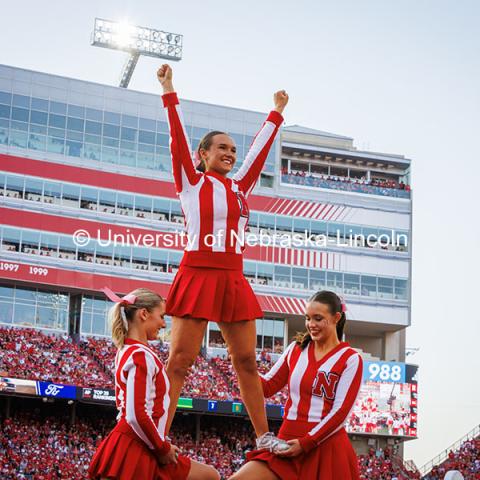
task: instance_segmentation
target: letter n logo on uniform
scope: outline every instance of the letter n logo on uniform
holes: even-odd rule
[[[338,374],[331,372],[318,371],[316,378],[313,385],[312,394],[321,397],[323,397],[329,400],[334,400],[335,396],[336,388],[340,377]]]

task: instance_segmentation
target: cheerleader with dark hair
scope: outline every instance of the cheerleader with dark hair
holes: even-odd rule
[[[362,359],[358,353],[342,340],[346,320],[344,303],[334,292],[320,291],[311,297],[307,304],[305,318],[306,332],[298,336],[262,380],[265,397],[271,396],[288,384],[289,394],[281,427],[278,436],[291,446],[287,451],[275,452],[256,450],[247,454],[247,463],[229,480],[248,480],[254,478],[258,480],[359,480],[357,457],[345,431],[344,425],[355,403],[362,382]]]

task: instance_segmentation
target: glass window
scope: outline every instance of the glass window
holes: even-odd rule
[[[36,231],[25,229],[21,231],[21,251],[24,253],[34,254],[38,254],[39,249],[40,237],[40,233]]]
[[[29,326],[35,326],[35,304],[29,305],[17,303],[14,306],[14,320],[15,324]]]
[[[310,271],[309,269],[310,284],[310,288],[311,290],[315,290],[317,291],[325,289],[326,285],[326,272],[321,270],[311,269]]]
[[[156,144],[160,146],[169,147],[169,135],[162,133],[157,133],[156,136]]]
[[[137,217],[147,218],[151,218],[152,202],[152,198],[144,196],[135,196],[135,209]]]
[[[99,210],[108,213],[115,213],[116,193],[111,191],[103,190],[99,190]]]
[[[308,271],[307,269],[299,268],[294,268],[296,267],[292,268],[292,287],[295,288],[308,288]]]
[[[6,180],[7,197],[8,196],[14,196],[15,198],[15,195],[8,195],[9,191],[11,193],[18,193],[19,197],[23,198],[24,182],[24,177],[9,175],[7,175]]]
[[[48,138],[47,136],[47,150],[50,152],[55,153],[64,154],[65,150],[64,144],[64,140],[62,139],[54,138],[49,136]]]
[[[102,147],[102,161],[105,162],[116,164],[118,163],[119,151],[118,149],[107,147]]]
[[[49,119],[49,126],[55,127],[64,129],[66,124],[66,117],[62,115],[50,114]]]
[[[115,125],[120,125],[120,114],[115,113],[106,111],[104,113],[104,121],[107,123]]]
[[[45,126],[30,124],[30,133],[36,133],[44,135],[48,134],[47,133],[47,127]]]
[[[6,92],[0,91],[0,103],[3,104],[10,105],[12,100],[11,95],[11,94]]]
[[[25,180],[25,190],[26,198],[29,200],[40,200],[41,198],[43,187],[43,181],[30,178],[27,177]],[[29,198],[29,194],[32,194],[36,197],[32,198]]]
[[[373,276],[362,275],[361,278],[361,295],[368,296],[377,296],[377,278]]]
[[[82,120],[85,116],[85,107],[78,106],[74,105],[68,105],[68,115],[74,117],[82,118]]]
[[[59,183],[45,181],[44,186],[44,201],[47,203],[54,203],[59,204],[61,196],[61,184]]]
[[[103,145],[106,146],[111,147],[118,148],[119,144],[119,140],[114,138],[104,137],[103,138]]]
[[[90,144],[86,143],[83,148],[83,158],[100,161],[101,157],[101,147],[98,145]]]
[[[62,203],[67,206],[74,207],[78,208],[79,206],[80,191],[80,187],[73,185],[67,184],[63,184],[63,198]]]
[[[345,273],[344,276],[344,292],[347,294],[355,295],[359,295],[360,293],[360,279],[359,275],[353,274],[349,274]]]
[[[32,110],[30,114],[30,121],[33,123],[43,125],[47,125],[48,115],[46,112],[44,112]]]
[[[311,225],[312,233],[312,234],[321,235],[326,235],[327,233],[327,222],[317,221],[312,221]]]
[[[31,108],[37,110],[41,111],[48,112],[48,100],[41,99],[39,98],[34,98],[33,96],[31,103]]]
[[[10,133],[9,144],[16,147],[23,148],[27,148],[28,140],[28,136],[26,132],[20,132],[13,130]]]
[[[85,132],[90,134],[101,135],[102,131],[102,125],[103,124],[92,121],[88,121],[88,119],[85,123]]]
[[[117,195],[117,213],[124,215],[133,215],[134,200],[134,196],[130,194],[120,193],[120,191]]]
[[[11,114],[11,107],[9,106],[4,105],[0,104],[0,118],[10,118]]]
[[[138,131],[132,128],[125,127],[121,127],[121,139],[133,142],[137,142],[138,140],[138,136],[137,138]]]
[[[46,149],[46,139],[47,137],[43,135],[34,134],[30,133],[28,140],[28,148],[43,151],[47,150]]]
[[[139,142],[153,145],[154,143],[155,145],[155,134],[156,133],[147,131],[141,130],[139,132]]]
[[[273,215],[263,214],[259,214],[259,227],[262,228],[271,229],[273,234],[273,232],[275,224],[275,216]]]
[[[112,125],[108,124],[104,124],[103,127],[103,135],[109,137],[118,139],[120,135],[120,128],[117,126]]]
[[[291,232],[292,230],[293,220],[291,217],[283,216],[280,215],[276,217],[276,228],[278,232]]]
[[[345,225],[344,224],[329,222],[328,225],[328,235],[331,237],[340,238],[344,238],[345,229]]]
[[[67,105],[63,103],[60,102],[50,101],[50,112],[57,114],[65,115],[67,110]]]
[[[81,187],[81,191],[80,208],[83,208],[91,210],[97,210],[98,193],[98,189],[86,187]]]
[[[13,129],[25,132],[29,131],[28,130],[28,124],[27,122],[17,121],[12,120],[10,123],[12,124],[10,125],[11,129]]]
[[[74,131],[83,132],[84,130],[84,120],[79,119],[70,117],[68,117],[67,120],[67,128]]]
[[[140,118],[139,121],[139,128],[142,129],[146,130],[155,131],[156,128],[156,124],[154,120],[144,118]]]
[[[291,287],[291,268],[292,267],[275,265],[274,267],[275,279],[275,284],[278,286],[289,288]]]
[[[28,122],[28,119],[29,111],[22,108],[13,107],[12,110],[12,120],[17,120],[21,122]]]
[[[56,309],[43,306],[37,306],[36,318],[37,322],[37,326],[41,326],[47,328],[57,328],[57,320],[58,312]]]
[[[48,130],[48,134],[51,136],[59,139],[62,140],[65,138],[65,130],[52,127],[51,126]]]
[[[134,167],[136,166],[136,153],[133,151],[128,150],[120,149],[119,156],[119,164]]]
[[[337,291],[341,292],[343,289],[343,277],[341,273],[337,272],[326,271],[327,284],[327,288],[328,287]]]
[[[136,128],[134,129],[138,128],[138,117],[133,116],[129,115],[122,115],[122,125],[127,127]]]
[[[137,157],[137,166],[140,168],[152,169],[154,164],[154,157],[153,153],[150,153],[138,152]]]
[[[170,213],[170,200],[161,198],[153,198],[153,220],[167,221],[169,217]]]
[[[301,233],[303,234],[306,230],[307,234],[308,234],[310,230],[310,221],[305,219],[298,218],[294,218],[293,223],[293,228],[295,232]]]
[[[104,121],[103,120],[103,112],[99,110],[90,108],[86,108],[86,117],[88,120],[92,120],[100,122]]]
[[[130,267],[131,253],[131,247],[126,245],[124,247],[120,244],[115,244],[114,247],[114,265],[124,267]]]
[[[394,282],[395,292],[395,298],[398,299],[402,299],[406,300],[408,297],[407,284],[407,280],[397,279],[396,278]]]
[[[31,304],[35,304],[36,302],[36,292],[34,289],[20,288],[16,288],[15,291],[15,301],[18,303]]]
[[[150,251],[150,263],[152,271],[167,272],[168,255],[168,251],[159,249],[153,249],[153,247]]]
[[[389,278],[380,278],[382,277],[378,278],[378,295],[379,297],[388,298],[393,298],[393,279]]]
[[[30,106],[30,98],[31,97],[22,95],[14,94],[12,104],[15,106],[24,107],[28,109]]]
[[[82,143],[67,140],[65,145],[66,151],[65,150],[66,155],[78,157],[80,157],[82,152]]]
[[[156,128],[157,132],[169,133],[169,130],[168,125],[166,122],[158,121],[156,123]]]
[[[13,312],[14,308],[13,301],[10,302],[4,301],[0,299],[0,323],[5,324],[11,324],[13,321]]]
[[[8,132],[8,127],[5,127],[0,125],[0,144],[7,145],[9,141]]]

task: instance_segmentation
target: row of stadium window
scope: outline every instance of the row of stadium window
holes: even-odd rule
[[[179,201],[167,198],[133,194],[106,189],[95,188],[73,184],[48,181],[34,177],[0,173],[0,195],[14,199],[22,199],[49,204],[95,211],[103,213],[135,217],[143,220],[169,222],[183,225],[183,216]],[[377,238],[381,236],[389,239],[383,247],[378,243],[371,247],[357,239],[355,246],[365,248],[376,248],[384,250],[401,252],[408,251],[408,232],[401,230],[395,231],[367,226],[310,219],[251,211],[248,226],[252,233],[264,233],[271,236],[279,235],[308,234],[315,239],[315,235],[323,235],[336,239],[346,240],[348,236],[362,235],[366,237]]]
[[[87,245],[81,246],[76,245],[71,235],[44,232],[23,228],[2,226],[0,237],[0,250],[7,252],[17,252],[31,255],[42,256],[46,261],[49,257],[58,264],[58,259],[80,261],[97,265],[106,265],[108,272],[112,266],[121,269],[133,269],[172,274],[176,273],[182,257],[182,251],[169,249],[120,245],[101,246],[96,239],[91,239]],[[406,301],[408,297],[406,279],[341,272],[318,268],[302,268],[256,261],[244,260],[244,275],[251,283],[291,289],[302,289],[313,291],[324,289],[334,290],[340,294]]]
[[[141,168],[171,172],[168,127],[166,121],[161,121],[57,102],[39,98],[11,94],[0,91],[0,143],[18,147],[43,151]],[[236,141],[238,157],[243,159],[254,137],[229,131],[230,136]],[[197,145],[209,129],[186,124],[186,129],[193,146]],[[275,146],[267,158],[265,170],[273,172],[275,160]]]
[[[69,316],[79,323],[79,330],[82,335],[91,335],[109,337],[110,332],[107,320],[108,311],[112,304],[109,300],[89,295],[76,296],[75,300],[66,292],[56,292],[46,291],[36,288],[26,288],[10,286],[0,286],[0,325],[11,325],[63,332],[67,330]],[[260,351],[276,354],[282,353],[285,346],[285,323],[283,319],[275,319],[265,318],[256,320],[257,342],[256,348]],[[214,349],[220,348],[225,349],[226,345],[216,324],[211,322],[205,336],[205,345]],[[171,326],[171,319],[167,315],[166,320],[167,327],[161,332],[162,341],[168,339]]]

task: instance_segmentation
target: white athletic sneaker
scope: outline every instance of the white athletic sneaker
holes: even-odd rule
[[[286,441],[278,438],[271,432],[267,432],[256,439],[256,446],[258,450],[267,450],[273,453],[279,453],[287,450],[291,447]]]

